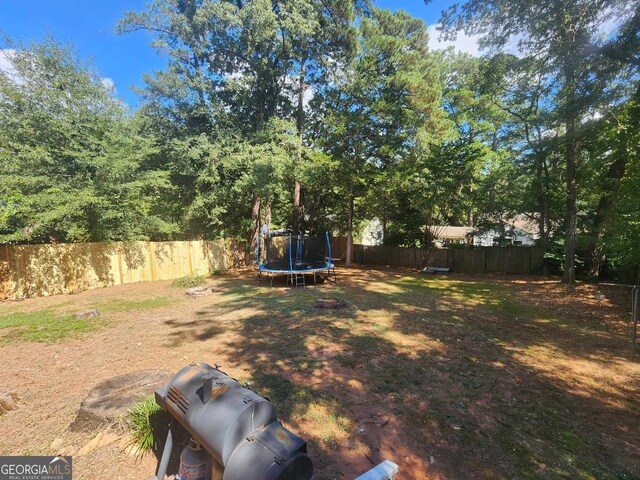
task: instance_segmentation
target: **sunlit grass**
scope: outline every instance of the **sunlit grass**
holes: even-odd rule
[[[74,335],[92,330],[101,324],[100,318],[76,319],[73,315],[57,313],[50,309],[27,312],[15,312],[8,315],[0,316],[0,344],[28,341],[41,342],[54,342]]]
[[[102,316],[91,318],[77,318],[69,311],[71,302],[62,302],[45,309],[29,311],[20,311],[18,307],[12,306],[0,312],[0,344],[31,341],[36,342],[56,342],[88,332],[106,324],[106,320],[102,315],[139,310],[160,308],[172,305],[180,300],[170,297],[155,297],[139,300],[117,299],[96,303],[90,307],[98,310]]]

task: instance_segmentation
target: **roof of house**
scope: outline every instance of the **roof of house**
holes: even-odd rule
[[[473,227],[447,226],[434,225],[429,227],[431,233],[435,238],[456,239],[464,239],[474,231]]]
[[[528,234],[533,235],[537,235],[539,231],[537,222],[529,217],[523,214],[519,214],[507,220],[508,224]]]

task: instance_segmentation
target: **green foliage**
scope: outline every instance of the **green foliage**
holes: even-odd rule
[[[429,225],[473,225],[478,231],[502,230],[517,217],[533,223],[552,269],[578,245],[576,263],[586,274],[637,278],[640,255],[636,242],[640,212],[638,197],[638,41],[640,15],[637,1],[603,0],[553,1],[466,0],[444,11],[439,26],[447,39],[461,30],[479,35],[487,53],[481,58],[449,50],[430,52],[426,25],[405,12],[374,8],[368,0],[219,0],[151,1],[141,12],[126,12],[115,29],[120,33],[144,30],[152,34],[152,46],[167,56],[167,69],[146,75],[140,109],[129,113],[91,65],[80,60],[74,50],[51,39],[25,46],[7,41],[12,69],[0,71],[0,241],[21,243],[214,238],[223,236],[253,239],[264,221],[274,228],[293,227],[294,185],[301,185],[301,227],[306,232],[358,233],[370,220],[379,219],[386,244],[426,246],[432,241]],[[617,22],[611,34],[602,35],[601,29]]]
[[[331,78],[328,87],[314,99],[316,108],[322,113],[317,119],[317,141],[326,155],[336,163],[326,162],[326,174],[333,188],[331,201],[336,205],[336,214],[342,220],[337,228],[343,232],[348,231],[349,217],[354,222],[387,207],[389,190],[385,188],[382,192],[374,187],[381,185],[389,186],[389,180],[395,171],[432,141],[441,125],[442,116],[438,103],[440,88],[437,59],[427,51],[428,38],[424,23],[401,11],[395,13],[373,8],[371,17],[361,22],[357,55]]]
[[[171,285],[172,287],[183,288],[190,288],[200,286],[206,284],[206,277],[203,275],[191,275],[189,276],[185,276],[174,280]]]
[[[154,417],[158,416],[162,411],[161,407],[156,403],[154,396],[149,396],[134,406],[129,412],[127,419],[127,423],[131,431],[131,436],[132,442],[141,454],[158,448],[158,440],[155,435],[155,426]]]
[[[620,263],[620,232],[629,232],[640,213],[634,205],[616,194],[637,143],[628,133],[638,130],[637,114],[628,117],[627,103],[638,96],[637,43],[640,20],[638,3],[613,0],[558,2],[553,0],[534,2],[495,0],[466,0],[445,10],[440,21],[441,32],[447,39],[462,31],[480,36],[480,44],[493,54],[481,60],[478,70],[467,67],[463,74],[473,82],[454,82],[449,109],[467,133],[473,135],[486,129],[486,119],[495,119],[496,128],[492,148],[507,143],[500,169],[492,168],[480,184],[477,206],[481,229],[492,228],[519,213],[538,223],[539,243],[546,247],[559,244],[556,237],[563,236],[565,280],[571,282],[575,263],[587,274],[597,276],[615,263],[633,268],[640,262],[636,249],[621,247],[631,253]],[[617,208],[629,206],[624,222],[615,221]],[[518,49],[519,58],[498,51]],[[578,256],[574,259],[576,244]]]
[[[638,283],[640,279],[640,222],[640,157],[638,149],[640,143],[637,129],[628,132],[634,137],[632,145],[628,152],[629,156],[624,173],[613,196],[614,197],[603,237],[606,252],[610,254],[612,270],[619,272],[621,278],[627,280]]]
[[[81,62],[70,48],[48,38],[41,44],[15,45],[11,58],[12,72],[0,72],[0,242],[72,242],[153,239],[165,238],[174,231],[171,223],[154,214],[156,193],[169,187],[165,172],[146,168],[147,155],[153,151],[153,137],[139,135],[136,119],[129,118],[123,105],[113,97],[113,92],[104,86],[92,67]]]

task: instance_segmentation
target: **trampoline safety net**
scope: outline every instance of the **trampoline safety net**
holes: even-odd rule
[[[258,254],[258,263],[266,270],[280,271],[287,272],[326,268],[330,263],[330,248],[328,236],[282,235],[264,238],[262,247]]]

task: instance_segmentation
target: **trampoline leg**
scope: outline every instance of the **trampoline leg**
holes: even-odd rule
[[[337,279],[335,269],[335,267],[328,269],[328,279],[331,284],[335,284],[337,283]],[[333,273],[333,280],[331,279],[332,275]]]

